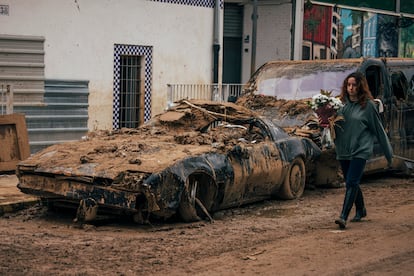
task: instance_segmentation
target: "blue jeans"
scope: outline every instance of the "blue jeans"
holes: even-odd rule
[[[366,216],[366,210],[364,215],[364,201],[362,192],[359,186],[363,173],[365,167],[366,161],[365,159],[354,159],[352,160],[340,160],[340,162],[344,176],[346,184],[346,189],[342,211],[340,217],[342,220],[346,221],[355,202],[357,214],[361,214],[358,216],[361,217]],[[334,222],[340,225],[341,228],[345,228],[345,223],[340,223],[342,221],[338,220]]]
[[[358,159],[348,160],[339,160],[343,173],[344,178],[346,183],[346,187],[347,189],[351,187],[359,187],[360,181],[362,177],[364,169],[366,164],[366,160],[364,159],[356,158]]]

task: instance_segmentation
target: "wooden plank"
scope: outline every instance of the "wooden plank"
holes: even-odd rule
[[[30,149],[28,139],[28,135],[25,118],[25,114],[14,113],[16,114],[0,115],[0,172],[14,171],[18,162],[27,158],[30,156]]]

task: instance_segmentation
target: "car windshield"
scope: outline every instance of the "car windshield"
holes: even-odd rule
[[[341,89],[342,83],[346,76],[352,72],[356,71],[356,64],[352,63],[336,64],[331,63],[325,64],[306,62],[308,63],[295,63],[291,64],[287,63],[274,63],[265,68],[262,74],[260,72],[256,79],[257,83],[257,90],[254,94],[277,97],[277,99],[294,100],[309,98],[319,93],[321,89],[329,91],[335,96],[339,95]]]

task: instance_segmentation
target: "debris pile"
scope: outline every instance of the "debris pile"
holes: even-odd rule
[[[258,95],[251,93],[243,96],[238,99],[236,103],[237,104],[256,111],[263,109],[267,107],[276,107],[278,111],[279,116],[287,114],[290,116],[298,115],[299,114],[306,113],[311,111],[311,109],[307,102],[311,99],[305,100],[290,100],[278,99],[272,96]]]

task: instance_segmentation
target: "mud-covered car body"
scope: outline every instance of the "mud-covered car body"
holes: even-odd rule
[[[144,222],[152,217],[165,218],[178,214],[186,221],[197,220],[200,216],[209,217],[210,212],[261,200],[275,196],[288,199],[296,198],[302,195],[305,183],[306,173],[313,165],[314,160],[320,155],[320,149],[309,139],[288,135],[284,130],[249,110],[231,103],[219,103],[194,101],[183,101],[164,113],[154,117],[149,123],[137,129],[123,129],[111,132],[93,133],[81,141],[54,145],[35,154],[17,165],[18,188],[25,193],[36,195],[51,201],[73,203],[78,207],[77,219],[91,220],[101,211],[131,213],[137,222]]]
[[[358,71],[363,73],[366,77],[371,91],[378,104],[378,109],[394,151],[393,169],[402,172],[409,174],[413,173],[414,159],[414,59],[390,58],[385,59],[371,58],[362,58],[358,59],[350,59],[291,61],[276,61],[266,63],[258,69],[246,85],[245,94],[245,100],[241,99],[243,106],[253,109],[262,116],[277,123],[281,127],[294,129],[303,127],[307,128],[307,124],[314,119],[314,114],[311,109],[295,108],[297,102],[302,103],[323,90],[330,91],[334,97],[340,94],[343,81],[350,73]],[[368,162],[364,173],[370,173],[382,171],[388,166],[380,145],[376,141],[372,158]],[[333,162],[330,168],[320,167],[322,171],[317,184],[327,184],[336,178],[335,167],[338,163]],[[261,97],[266,99],[266,103],[256,108],[250,104]],[[280,102],[286,101],[290,106],[283,111],[280,111]],[[327,175],[332,172],[331,176]]]

